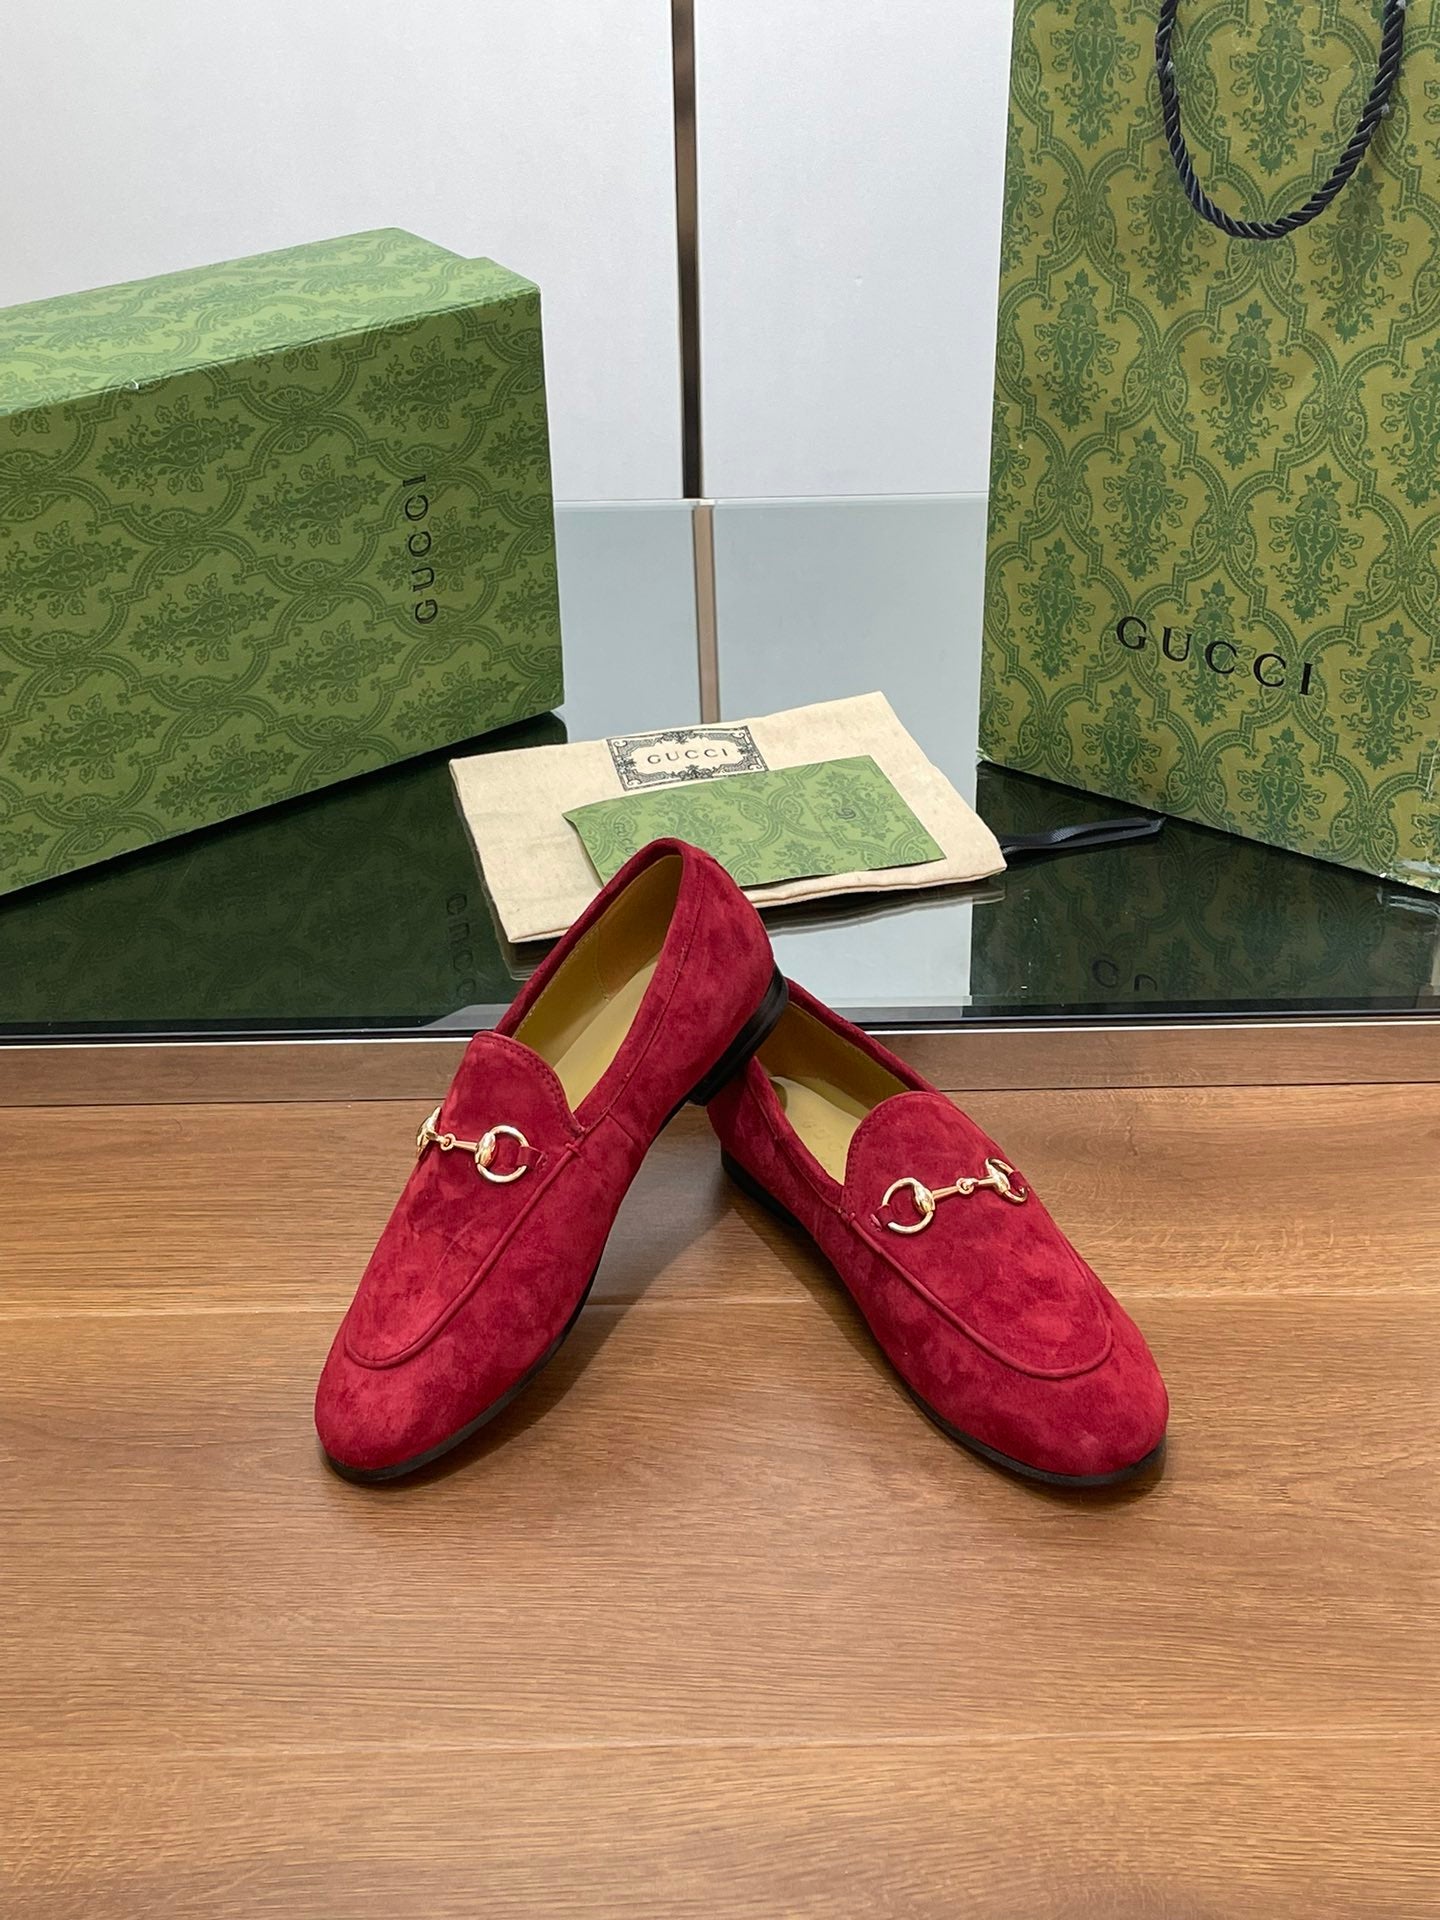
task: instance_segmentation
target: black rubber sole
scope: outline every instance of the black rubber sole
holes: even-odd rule
[[[706,1106],[745,1065],[773,1030],[788,1005],[789,983],[777,967],[759,1006],[715,1064],[680,1105],[688,1103]]]
[[[1128,1466],[1106,1474],[1068,1475],[1038,1468],[995,1449],[947,1421],[912,1388],[880,1349],[897,1380],[920,1411],[947,1438],[987,1461],[1026,1480],[1060,1488],[1083,1490],[1119,1486],[1155,1467],[1165,1455],[1164,1439],[1144,1457]],[[733,1157],[722,1151],[722,1163],[729,1178],[750,1198],[801,1237],[820,1259],[826,1258],[804,1226]]]
[[[401,1462],[374,1469],[364,1469],[345,1464],[321,1449],[326,1463],[339,1476],[355,1484],[375,1485],[393,1481],[423,1469],[459,1446],[505,1410],[554,1357],[575,1326],[593,1288],[599,1269],[598,1262],[568,1322],[551,1345],[516,1382],[477,1416],[436,1445]],[[706,1105],[736,1073],[740,1071],[774,1028],[788,1004],[789,984],[777,967],[761,1003],[712,1068],[666,1118],[666,1126],[687,1103]]]
[[[552,1344],[514,1384],[471,1421],[434,1446],[401,1462],[377,1469],[362,1469],[342,1463],[322,1450],[327,1465],[341,1477],[355,1484],[374,1485],[393,1481],[420,1470],[451,1452],[503,1412],[548,1364],[572,1331],[589,1297],[599,1270],[598,1262],[569,1320]]]

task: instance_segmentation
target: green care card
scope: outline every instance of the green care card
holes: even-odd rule
[[[795,879],[892,868],[943,859],[943,853],[872,757],[860,756],[762,772],[745,773],[648,791],[590,804],[567,813],[602,881],[608,881],[633,853],[656,837],[675,836],[711,852],[741,886],[760,886]]]

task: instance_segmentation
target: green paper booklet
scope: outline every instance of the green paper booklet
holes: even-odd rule
[[[944,854],[871,756],[858,756],[644,792],[588,805],[567,813],[602,881],[608,881],[634,852],[657,837],[677,836],[712,853],[742,887],[760,886],[798,878],[878,870],[940,860]]]

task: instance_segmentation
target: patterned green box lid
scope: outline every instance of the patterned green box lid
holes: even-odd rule
[[[36,302],[0,311],[0,416],[177,375],[234,360],[303,347],[314,341],[401,323],[407,319],[533,291],[533,283],[488,259],[469,260],[399,229],[382,229]]]

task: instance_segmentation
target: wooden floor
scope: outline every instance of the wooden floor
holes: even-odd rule
[[[966,1102],[1023,1165],[1150,1335],[1175,1404],[1168,1472],[1150,1491],[1077,1499],[1024,1487],[949,1446],[899,1392],[828,1273],[721,1181],[704,1120],[687,1114],[651,1157],[614,1233],[593,1305],[550,1370],[486,1435],[425,1481],[373,1492],[340,1483],[316,1459],[309,1401],[329,1337],[406,1169],[418,1114],[399,1104],[0,1111],[0,1913],[8,1920],[500,1920],[504,1916],[914,1916],[971,1920],[1413,1920],[1440,1912],[1440,1087],[1369,1086],[983,1094]]]

